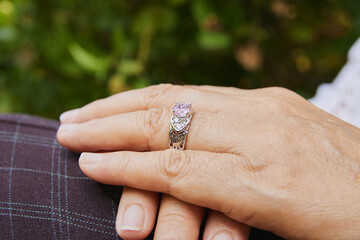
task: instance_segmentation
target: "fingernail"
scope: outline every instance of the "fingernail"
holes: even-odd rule
[[[101,160],[102,154],[98,153],[87,153],[83,152],[83,154],[82,152],[79,158],[79,164],[92,164],[97,163]]]
[[[213,236],[212,240],[233,240],[233,239],[232,235],[228,232],[226,231],[222,231],[217,233]]]
[[[58,131],[62,133],[73,131],[77,125],[78,124],[63,124],[59,127]]]
[[[79,109],[72,109],[74,110],[70,110],[65,112],[61,114],[59,118],[62,124],[63,123],[68,123],[72,122],[75,118],[79,111]]]
[[[143,229],[145,215],[143,209],[138,205],[134,204],[134,205],[129,206],[126,210],[123,217],[121,225],[120,230],[135,231],[139,231]]]

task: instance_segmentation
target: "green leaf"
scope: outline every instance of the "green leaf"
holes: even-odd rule
[[[108,90],[110,93],[111,94],[116,94],[116,93],[124,91],[129,90],[129,87],[127,83],[126,82],[126,78],[120,74],[115,74],[109,79],[108,84]]]
[[[201,26],[204,20],[209,14],[214,13],[213,9],[214,9],[212,5],[211,6],[211,1],[203,0],[193,0],[192,3],[191,8],[192,6],[192,12],[195,19],[199,26]]]
[[[189,0],[168,0],[168,3],[169,1],[172,5],[176,6],[179,6],[184,4]]]
[[[10,42],[15,40],[17,36],[17,32],[15,28],[6,26],[2,26],[4,27],[0,27],[0,41],[6,42]]]
[[[92,73],[97,73],[97,74],[105,72],[108,70],[110,63],[109,58],[104,58],[98,57],[89,52],[76,43],[74,43],[69,46],[69,49],[70,53],[77,64],[85,70]]]
[[[142,9],[142,11],[137,15],[136,20],[134,23],[134,28],[133,28],[136,32],[141,33],[150,29],[152,30],[152,29],[165,32],[170,30],[174,28],[174,27],[178,21],[176,13],[172,9],[156,6],[152,6],[154,7],[149,7]]]
[[[120,54],[123,50],[125,43],[125,37],[123,32],[122,29],[116,28],[112,31],[112,41],[113,51],[118,54]]]
[[[137,78],[131,82],[131,84],[134,89],[138,89],[146,87],[150,85],[150,80],[145,77],[139,77]]]
[[[299,26],[295,26],[290,30],[291,37],[295,42],[300,43],[302,44],[311,42],[314,38],[314,32],[312,28],[308,26],[304,25],[297,25]]]
[[[204,31],[199,33],[197,40],[200,47],[205,50],[221,50],[226,48],[230,46],[231,42],[231,40],[230,36],[224,33],[218,32],[206,32]]]
[[[9,93],[8,91],[0,90],[0,113],[10,112],[14,110],[12,108],[13,104],[11,97],[13,97]]]
[[[124,75],[138,75],[143,72],[143,65],[141,62],[133,60],[122,60],[118,68],[119,73],[123,74]]]

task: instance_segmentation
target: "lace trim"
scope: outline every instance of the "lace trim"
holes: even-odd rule
[[[321,84],[317,90],[316,95],[311,99],[309,101],[326,111],[356,126],[360,127],[360,39],[358,39],[348,53],[348,61],[335,79],[332,84]]]

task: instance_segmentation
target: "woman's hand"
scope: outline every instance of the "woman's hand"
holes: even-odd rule
[[[96,151],[131,150],[142,151],[167,149],[168,135],[153,144],[149,142],[144,142],[144,137],[152,135],[153,127],[155,123],[153,118],[160,111],[171,108],[176,100],[155,102],[159,92],[168,88],[175,89],[170,86],[162,85],[141,90],[137,90],[121,93],[105,99],[96,101],[85,106],[80,109],[67,112],[60,117],[63,125],[60,129],[58,135],[59,142],[70,149],[77,151]],[[145,238],[152,230],[155,223],[159,202],[159,194],[152,192],[125,187],[120,202],[117,220],[117,229],[120,236],[126,239],[138,239]],[[182,202],[171,196],[164,194],[161,198],[160,207],[155,234],[155,239],[171,239],[175,238],[186,239],[198,239],[199,232],[205,209],[191,204]],[[226,234],[235,239],[247,239],[249,234],[249,227],[229,218],[218,212],[210,211],[207,220],[203,239],[212,239],[216,234],[219,239],[232,239],[225,238]],[[191,97],[192,103],[196,106],[207,106],[199,103],[203,99],[195,99],[199,93],[206,97],[217,90],[203,87],[193,92],[197,94]],[[169,117],[165,127],[169,128]],[[207,111],[199,107],[197,111]],[[126,174],[126,172],[120,172],[117,174]]]
[[[60,130],[58,138],[66,146],[76,150],[85,148],[92,151],[102,148],[110,150],[116,148],[133,150],[108,153],[83,153],[80,159],[80,167],[86,175],[97,181],[109,184],[124,185],[140,189],[165,193],[192,204],[216,210],[237,221],[273,232],[286,238],[299,239],[356,239],[360,234],[360,130],[319,109],[294,93],[280,88],[272,88],[246,91],[229,88],[203,87],[185,87],[162,85],[143,90],[124,93],[117,96],[118,102],[126,101],[128,104],[123,108],[127,113],[69,126]],[[197,111],[194,115],[188,136],[186,151],[166,150],[168,141],[169,120],[171,113],[169,109],[176,100],[191,102]],[[111,98],[94,104],[92,107],[101,106],[105,109],[111,109],[113,105]],[[140,106],[145,106],[147,110],[133,112]],[[137,152],[150,148],[151,152]]]

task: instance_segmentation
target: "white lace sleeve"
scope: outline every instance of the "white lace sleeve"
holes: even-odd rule
[[[350,50],[348,56],[348,61],[335,79],[332,84],[321,84],[317,90],[316,95],[311,99],[309,101],[326,111],[360,128],[360,40],[359,38]]]

